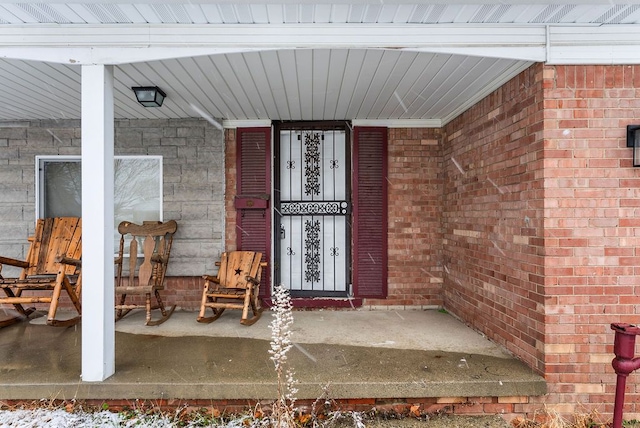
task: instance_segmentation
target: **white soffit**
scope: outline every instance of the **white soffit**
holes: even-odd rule
[[[575,0],[570,3],[537,0],[501,2],[479,0],[469,3],[438,0],[425,2],[409,1],[355,1],[263,0],[236,1],[200,0],[141,0],[130,2],[119,0],[86,0],[67,3],[54,0],[40,0],[36,2],[15,0],[0,2],[0,23],[11,24],[42,24],[46,23],[67,24],[258,24],[362,23],[421,24],[571,24],[593,23],[598,24],[640,24],[637,4],[621,1],[605,1]]]
[[[459,55],[376,49],[301,49],[236,53],[123,64],[115,67],[114,78],[115,118],[171,118],[194,117],[229,121],[244,120],[425,120],[441,123],[454,117],[523,69],[529,66],[530,62]],[[80,117],[80,86],[81,66],[6,59],[0,61],[0,86],[5,102],[0,105],[0,120],[41,119],[72,119]],[[168,93],[162,108],[145,108],[137,104],[130,87],[156,85]]]

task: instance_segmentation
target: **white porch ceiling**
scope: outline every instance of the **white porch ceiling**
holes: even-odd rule
[[[535,61],[587,63],[602,63],[640,63],[637,46],[640,42],[640,5],[610,1],[580,1],[570,4],[530,1],[499,3],[450,4],[446,2],[364,1],[335,2],[258,0],[245,2],[150,0],[127,3],[106,0],[70,3],[42,0],[38,2],[0,1],[0,90],[4,98],[0,106],[0,121],[80,118],[81,64],[93,62],[115,64],[115,114],[117,118],[177,118],[205,116],[232,121],[253,120],[309,120],[416,121],[425,126],[440,126],[455,117]],[[135,102],[131,86],[159,85],[168,95],[162,108],[144,108]]]
[[[347,49],[307,49],[238,53],[118,65],[115,70],[115,117],[120,118],[172,118],[206,116],[231,120],[263,120],[268,119],[291,120],[395,119],[429,119],[437,121],[454,117],[498,83],[515,73],[525,64],[520,61],[492,59],[478,57],[383,50]],[[32,118],[47,119],[80,118],[80,66],[13,60],[0,61],[0,88],[4,101],[0,106],[0,118],[6,120]],[[143,108],[135,100],[130,87],[149,84],[159,86],[168,94],[162,108]]]

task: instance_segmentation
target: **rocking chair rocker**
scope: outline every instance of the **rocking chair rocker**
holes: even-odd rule
[[[5,278],[0,275],[0,287],[7,297],[0,297],[0,304],[12,304],[18,314],[11,318],[0,321],[0,327],[4,327],[25,319],[37,309],[33,307],[25,308],[22,304],[35,303],[49,303],[47,325],[67,327],[79,322],[81,314],[80,294],[81,290],[81,219],[75,217],[37,219],[34,235],[28,239],[31,244],[25,261],[0,256],[0,271],[3,264],[23,268],[18,278]],[[75,317],[63,320],[56,318],[59,300],[63,290],[67,293],[77,313]],[[34,291],[36,294],[24,295],[23,291]]]
[[[161,324],[169,318],[175,309],[175,305],[167,310],[159,294],[164,288],[164,281],[174,234],[177,229],[177,223],[172,220],[164,223],[158,222],[144,222],[142,226],[126,221],[120,223],[118,230],[121,235],[118,256],[115,260],[116,268],[116,278],[115,291],[118,302],[115,306],[116,312],[116,321],[118,321],[133,309],[142,308],[146,309],[146,318],[145,325],[154,326]],[[126,303],[127,295],[138,296],[144,296],[144,303]],[[157,320],[151,320],[151,311],[155,309],[160,309],[162,317]],[[142,256],[140,262],[138,258],[139,238],[142,242]],[[131,238],[129,246],[129,255],[125,255],[125,241]],[[128,272],[123,273],[124,260],[128,257]],[[152,294],[157,302],[152,306],[151,301]]]
[[[267,262],[261,262],[262,253],[245,251],[235,251],[221,254],[221,260],[215,264],[219,267],[217,276],[203,275],[204,283],[200,312],[197,321],[203,323],[211,323],[219,318],[225,309],[242,309],[242,315],[240,323],[247,326],[254,324],[260,318],[262,311],[259,301],[258,294],[262,268],[267,266]],[[212,308],[213,316],[205,317],[206,308]],[[250,307],[254,315],[249,319],[249,311]]]

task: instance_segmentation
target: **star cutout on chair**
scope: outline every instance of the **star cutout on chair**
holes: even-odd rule
[[[242,273],[242,269],[238,268],[239,269],[235,269],[235,273],[236,275],[240,275]]]

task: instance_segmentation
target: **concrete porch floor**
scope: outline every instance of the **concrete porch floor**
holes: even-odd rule
[[[46,326],[42,317],[0,329],[0,400],[141,399],[200,399],[223,400],[240,399],[255,400],[275,398],[277,393],[274,365],[269,355],[272,313],[266,310],[258,323],[248,327],[239,324],[239,311],[227,311],[213,324],[197,324],[195,312],[176,311],[168,321],[158,327],[145,327],[143,311],[132,313],[116,324],[116,374],[102,382],[82,382],[81,377],[81,326],[59,328]],[[299,399],[315,399],[327,394],[334,399],[367,398],[485,397],[542,395],[547,391],[544,379],[496,345],[448,314],[433,310],[397,311],[375,311],[363,310],[341,311],[294,311],[293,338],[295,345],[289,353],[288,363],[295,373]]]

